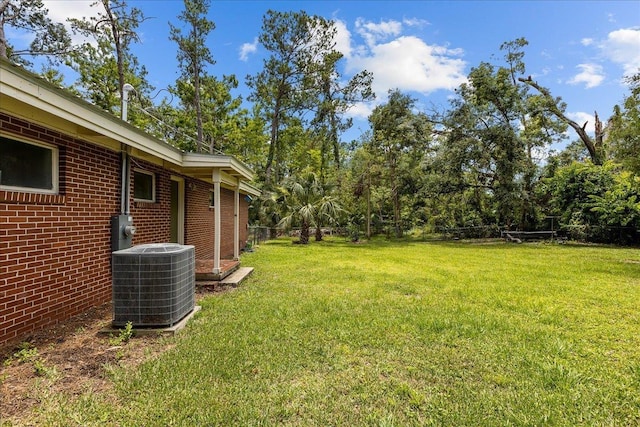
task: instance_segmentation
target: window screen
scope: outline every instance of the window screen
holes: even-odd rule
[[[155,202],[155,176],[153,173],[144,171],[134,170],[134,200],[138,201]]]
[[[0,186],[18,189],[37,190],[43,190],[49,192],[57,191],[57,150],[52,147],[18,141],[0,136]]]

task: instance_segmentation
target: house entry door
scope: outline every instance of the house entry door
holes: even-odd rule
[[[177,177],[172,177],[171,182],[171,204],[170,209],[171,217],[170,242],[175,243],[184,244],[184,180]]]

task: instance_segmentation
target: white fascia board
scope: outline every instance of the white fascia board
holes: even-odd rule
[[[175,164],[180,164],[182,157],[181,151],[151,136],[129,124],[85,101],[20,68],[5,61],[0,61],[0,94],[17,100],[106,137]],[[81,135],[77,135],[83,139],[89,139]]]
[[[243,163],[231,156],[190,153],[183,153],[181,165],[186,168],[203,168],[220,169],[228,171],[233,171],[232,175],[236,175],[242,178],[241,179],[249,181],[253,179],[253,172]]]
[[[241,193],[250,195],[255,196],[257,197],[261,195],[261,191],[252,185],[246,182],[247,181],[242,181],[239,186],[239,189]]]
[[[107,138],[183,168],[195,168],[203,170],[216,168],[224,171],[231,176],[240,178],[241,181],[252,181],[254,172],[243,163],[232,156],[186,153],[150,135],[128,123],[70,93],[46,81],[40,77],[5,60],[0,60],[0,96],[13,98],[25,104],[95,133],[96,136]],[[73,136],[97,144],[101,144],[89,135],[79,134]]]

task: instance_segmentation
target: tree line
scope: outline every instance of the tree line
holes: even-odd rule
[[[175,44],[180,77],[167,89],[170,97],[156,103],[146,69],[132,53],[139,27],[147,18],[143,11],[120,0],[97,0],[97,13],[91,18],[69,20],[71,32],[84,36],[84,42],[75,45],[65,26],[51,21],[41,0],[0,0],[0,56],[29,67],[33,57],[47,58],[40,73],[47,80],[64,86],[61,64],[71,68],[78,78],[66,88],[117,116],[125,82],[135,86],[135,100],[131,105],[129,122],[185,151],[233,154],[256,170],[256,183],[263,195],[251,205],[252,222],[271,227],[300,227],[303,244],[308,241],[310,228],[316,227],[316,239],[322,239],[321,227],[340,225],[357,236],[384,233],[398,237],[415,230],[433,234],[455,230],[468,236],[496,236],[500,230],[537,230],[555,228],[572,238],[600,242],[639,243],[640,218],[640,72],[627,77],[629,92],[604,123],[595,113],[595,134],[589,135],[585,126],[568,118],[564,101],[527,75],[525,59],[526,38],[505,42],[500,46],[501,58],[475,65],[448,104],[439,111],[420,111],[411,95],[393,89],[369,117],[370,128],[354,141],[341,140],[352,124],[346,113],[357,103],[374,100],[373,74],[364,69],[347,80],[339,72],[343,56],[336,48],[335,22],[303,12],[266,11],[258,40],[266,54],[261,71],[244,77],[251,94],[246,101],[232,94],[240,82],[236,75],[217,77],[209,73],[216,61],[207,41],[216,24],[209,17],[209,0],[186,0],[176,25],[168,23],[168,36]],[[17,50],[5,36],[6,27],[27,30],[36,35],[29,49]],[[569,127],[579,136],[562,151],[543,156],[552,144],[562,140]]]

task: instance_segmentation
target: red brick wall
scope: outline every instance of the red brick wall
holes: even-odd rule
[[[245,199],[245,195],[240,194],[240,204],[239,208],[240,218],[239,229],[240,249],[244,248],[247,242],[248,238],[249,214],[249,203]]]
[[[214,212],[209,206],[210,193],[213,189],[212,185],[206,183],[201,181],[191,180],[185,180],[185,187],[186,196],[185,209],[185,244],[191,245],[195,245],[195,251],[196,259],[212,259],[214,252],[214,240],[213,236],[214,224]]]
[[[135,158],[132,159],[131,184],[130,192],[131,196],[131,206],[130,213],[133,218],[133,223],[136,228],[136,233],[133,238],[133,245],[152,243],[162,243],[169,242],[171,234],[170,231],[171,216],[170,205],[171,173],[162,168]],[[155,202],[137,202],[133,200],[133,193],[135,183],[133,169],[138,169],[154,173],[156,186]]]
[[[234,191],[222,188],[220,193],[221,205],[221,226],[222,234],[221,232],[220,250],[221,258],[233,258],[234,252]]]
[[[120,212],[120,154],[0,113],[0,127],[20,139],[42,141],[59,147],[59,194],[55,195],[0,191],[0,344],[19,339],[27,339],[29,332],[48,326],[111,300],[111,243],[110,218]],[[131,186],[131,214],[137,231],[132,244],[167,242],[170,238],[170,193],[171,173],[161,167],[134,158],[131,166],[156,173],[156,203],[133,202],[133,182]],[[214,209],[209,207],[210,184],[185,178],[185,244],[195,245],[196,258],[213,258]],[[222,217],[221,258],[233,257],[233,190],[221,189]],[[241,195],[240,231],[241,249],[247,237],[248,210],[246,201]]]
[[[0,343],[19,338],[24,339],[29,332],[52,324],[110,300],[111,295],[110,246],[110,217],[119,211],[119,155],[15,118],[0,113],[0,127],[17,135],[17,139],[24,136],[58,146],[60,157],[60,191],[58,195],[43,195],[27,193],[0,191]]]
[[[213,190],[213,186],[202,181],[191,181],[186,184],[187,190],[186,211],[186,223],[185,244],[190,244],[196,246],[196,259],[213,259],[214,251],[214,208],[209,207],[210,194]],[[222,207],[221,216],[221,258],[231,259],[234,254],[234,191],[221,187],[221,203]],[[247,239],[248,211],[248,204],[244,199],[244,195],[240,194],[240,219],[239,232],[240,248],[244,247]]]

